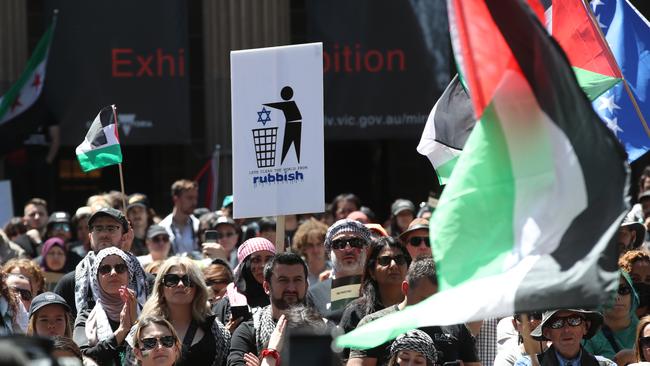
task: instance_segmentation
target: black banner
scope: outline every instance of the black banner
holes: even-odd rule
[[[327,139],[338,139],[419,138],[431,108],[450,80],[450,44],[445,1],[341,0],[311,0],[306,3],[308,41],[322,41],[324,45],[325,134]]]
[[[188,143],[190,139],[189,88],[188,18],[186,2],[181,0],[122,0],[100,1],[76,0],[46,0],[46,14],[51,14],[53,9],[59,8],[59,16],[48,63],[45,90],[47,103],[61,125],[62,144],[75,146],[82,141],[89,125],[101,108],[116,103],[119,115],[121,143],[128,145],[173,144]]]

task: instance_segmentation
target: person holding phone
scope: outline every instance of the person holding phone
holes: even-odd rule
[[[227,216],[218,216],[209,222],[209,226],[212,230],[206,230],[204,234],[204,241],[202,245],[202,251],[205,256],[214,259],[219,258],[223,259],[229,263],[234,268],[239,262],[235,248],[239,241],[240,235],[240,229],[233,219]]]
[[[91,287],[97,301],[92,310],[84,309],[78,313],[73,334],[73,339],[80,347],[82,354],[95,360],[98,365],[122,365],[121,360],[126,350],[125,338],[137,320],[139,307],[135,293],[136,284],[133,274],[135,270],[127,254],[120,249],[113,247],[108,247],[98,252],[92,268]]]
[[[191,258],[174,256],[166,260],[159,269],[151,296],[145,304],[140,319],[150,316],[162,317],[169,321],[182,341],[181,354],[180,358],[176,365],[190,365],[194,366],[208,364],[217,366],[226,365],[226,358],[230,343],[230,334],[216,316],[212,314],[208,302],[208,292],[202,272]]]

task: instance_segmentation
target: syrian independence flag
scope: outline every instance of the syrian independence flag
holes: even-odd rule
[[[457,74],[452,80],[434,106],[427,119],[421,139],[417,147],[419,153],[428,157],[434,167],[440,184],[446,184],[470,133],[474,127],[475,121],[469,96],[462,84]]]
[[[545,11],[547,28],[566,53],[580,86],[590,100],[594,100],[603,93],[621,81],[621,73],[614,57],[597,27],[597,22],[584,2],[576,0],[554,0],[545,2],[548,6]],[[451,172],[476,121],[473,117],[469,95],[457,78],[454,78],[433,108],[426,123],[417,151],[429,158],[436,172],[440,184],[446,184]]]
[[[118,129],[114,106],[107,106],[101,110],[92,123],[89,130],[86,135],[84,140],[76,149],[76,154],[83,172],[86,172],[111,165],[122,163],[122,155],[119,142]]]
[[[599,119],[581,89],[566,57],[525,2],[517,0],[447,0],[454,51],[470,89],[474,109],[479,120],[469,138],[431,220],[432,251],[437,265],[440,292],[423,302],[377,320],[337,339],[340,347],[363,348],[377,346],[409,329],[426,326],[455,324],[493,317],[503,317],[516,313],[558,308],[596,307],[604,303],[618,286],[617,250],[612,239],[628,207],[625,199],[630,179],[625,153],[613,134]],[[541,17],[544,10],[536,4],[535,11]]]

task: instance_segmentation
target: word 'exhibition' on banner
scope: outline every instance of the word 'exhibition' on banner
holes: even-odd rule
[[[307,44],[235,51],[231,51],[233,177],[234,218],[273,216],[324,211],[324,149],[323,98],[323,62],[322,43]]]

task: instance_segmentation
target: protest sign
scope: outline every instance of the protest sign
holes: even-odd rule
[[[322,43],[308,44],[236,51],[231,52],[233,173],[234,218],[283,215],[324,211],[323,80]]]

